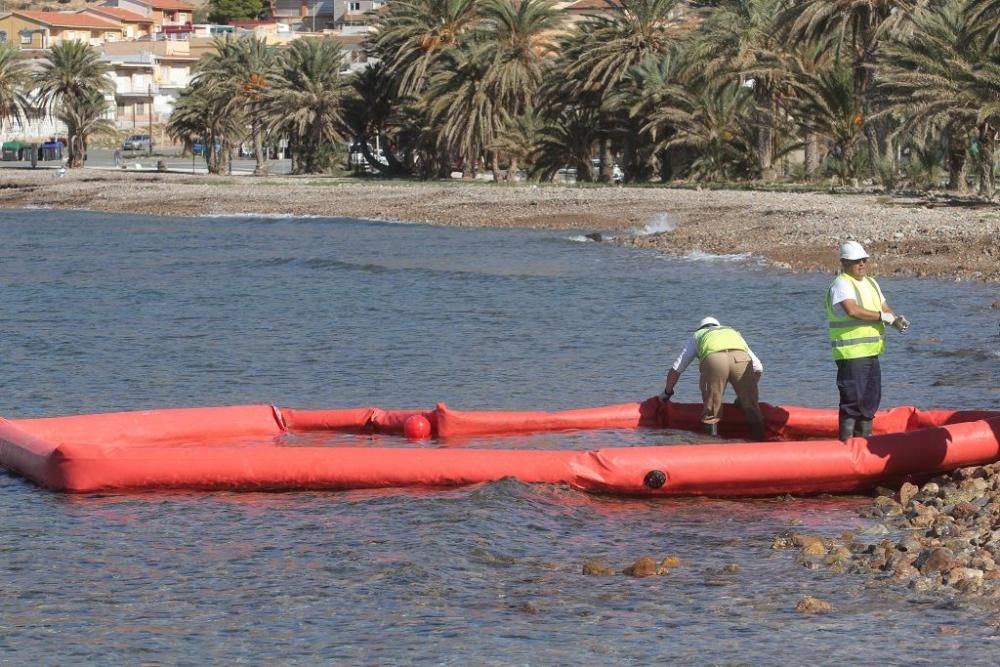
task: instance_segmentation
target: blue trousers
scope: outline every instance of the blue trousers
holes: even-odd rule
[[[857,359],[837,360],[837,384],[840,396],[839,413],[841,418],[849,418],[871,420],[878,409],[881,399],[881,370],[878,356]]]

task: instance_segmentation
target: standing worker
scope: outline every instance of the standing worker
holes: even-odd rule
[[[722,326],[715,317],[705,317],[688,340],[684,348],[667,373],[665,389],[660,399],[667,401],[674,395],[674,388],[680,376],[696,356],[700,363],[700,387],[704,406],[702,420],[705,432],[717,437],[724,392],[727,382],[733,385],[739,404],[745,413],[753,438],[758,441],[764,440],[763,420],[758,402],[758,383],[763,370],[761,362],[751,350],[740,333],[734,328]]]
[[[881,372],[879,358],[885,347],[884,338],[885,325],[889,324],[902,333],[911,325],[905,317],[896,315],[889,306],[877,282],[866,274],[869,256],[861,244],[855,241],[846,241],[840,247],[841,270],[829,289],[826,298],[826,310],[833,357],[837,366],[837,384],[840,396],[839,411],[839,438],[844,441],[853,436],[869,437],[872,432],[872,421],[881,401]]]

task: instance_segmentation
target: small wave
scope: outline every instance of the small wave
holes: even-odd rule
[[[202,218],[241,218],[246,219],[250,218],[271,219],[318,219],[332,217],[323,215],[309,214],[275,213],[257,213],[248,212],[244,213],[204,213],[196,216]]]
[[[718,254],[708,253],[695,249],[682,258],[689,261],[706,262],[717,262],[732,263],[749,261],[752,257],[752,253],[724,254]]]
[[[649,223],[642,227],[631,231],[632,236],[649,236],[668,232],[672,232],[677,228],[669,213],[661,212],[652,215]]]

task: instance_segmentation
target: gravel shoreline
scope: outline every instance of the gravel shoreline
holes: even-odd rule
[[[876,274],[1000,282],[1000,205],[968,205],[865,194],[786,193],[757,191],[678,189],[647,187],[581,187],[554,185],[500,185],[458,182],[374,182],[316,177],[213,177],[186,174],[121,172],[95,169],[73,170],[60,178],[51,170],[4,169],[0,174],[0,206],[86,209],[116,213],[189,216],[239,214],[340,216],[462,226],[551,228],[612,235],[628,230],[670,229],[659,233],[619,238],[616,242],[682,255],[695,251],[717,254],[749,254],[791,271],[835,271],[837,246],[843,238],[859,239],[876,259]]]

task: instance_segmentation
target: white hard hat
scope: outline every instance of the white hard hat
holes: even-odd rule
[[[856,241],[845,241],[840,247],[840,259],[851,261],[868,258],[869,256],[861,244]]]
[[[721,326],[720,322],[714,317],[709,316],[702,319],[699,323],[698,330],[707,326]]]

